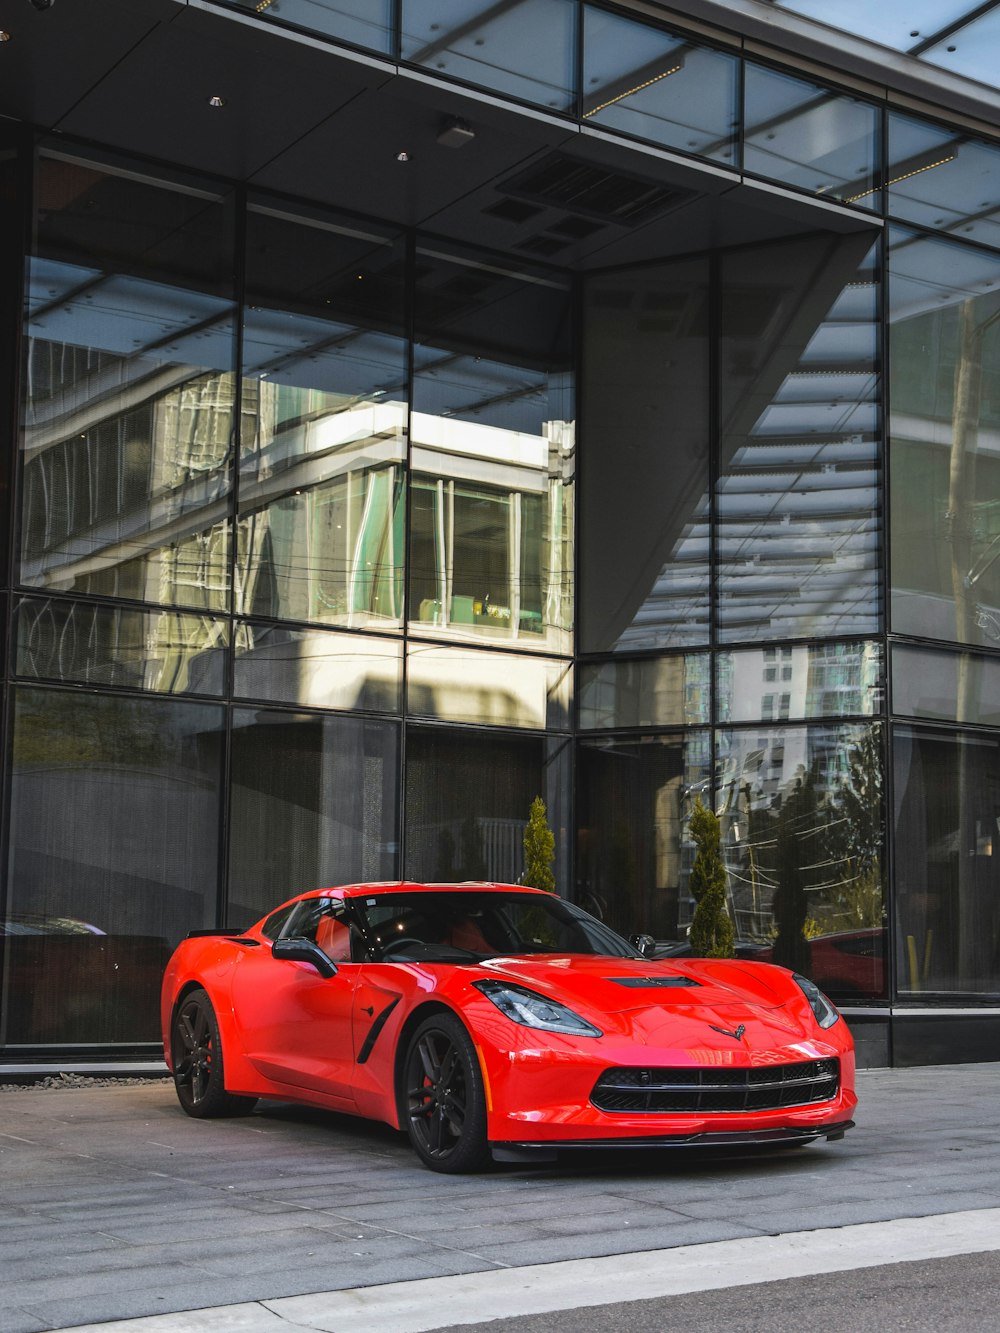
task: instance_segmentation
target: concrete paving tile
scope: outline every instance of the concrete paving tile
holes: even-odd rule
[[[0,1333],[46,1333],[52,1325],[26,1309],[18,1307],[11,1307],[0,1303]]]
[[[756,1230],[722,1222],[703,1222],[672,1228],[638,1229],[609,1233],[593,1244],[582,1243],[579,1236],[553,1236],[541,1241],[530,1241],[485,1248],[482,1253],[493,1261],[508,1266],[517,1266],[560,1261],[566,1259],[590,1258],[670,1247],[674,1245],[704,1243],[710,1241],[732,1239],[759,1234]]]

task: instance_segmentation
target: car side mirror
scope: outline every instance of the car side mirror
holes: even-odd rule
[[[653,958],[656,947],[656,941],[654,937],[648,934],[634,934],[629,937],[629,942],[639,953],[648,958]]]
[[[329,978],[337,974],[338,970],[337,966],[315,942],[303,937],[288,937],[275,940],[272,945],[272,957],[278,960],[297,961],[312,965],[324,978]]]

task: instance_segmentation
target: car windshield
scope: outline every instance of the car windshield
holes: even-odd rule
[[[517,892],[418,892],[385,893],[354,898],[351,906],[357,911],[373,959],[389,961],[470,961],[501,955],[548,954],[576,954],[635,958],[641,956],[621,936],[580,909],[553,895],[540,895]]]

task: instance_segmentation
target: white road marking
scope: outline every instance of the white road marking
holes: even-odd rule
[[[323,1333],[423,1333],[449,1325],[595,1306],[878,1266],[1000,1250],[1000,1211],[1000,1207],[768,1236],[402,1282],[80,1326],[72,1333],[283,1333],[291,1327]]]

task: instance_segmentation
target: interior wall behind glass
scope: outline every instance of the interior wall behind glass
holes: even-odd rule
[[[873,634],[880,629],[880,381],[877,356],[878,252],[868,231],[847,235],[829,234],[727,253],[722,260],[720,375],[720,454],[718,487],[719,635],[721,642]]]
[[[503,269],[476,260],[421,250],[417,257],[413,399],[409,611],[412,634],[560,653],[570,652],[573,617],[573,489],[575,456],[572,303],[569,285],[544,275]]]
[[[368,880],[390,879],[398,874],[398,724],[360,717],[236,708],[232,717],[228,925],[245,927],[288,898],[310,889]]]
[[[587,281],[584,300],[582,414],[586,432],[581,475],[581,544],[580,649],[585,652],[665,648],[709,643],[709,261],[698,259],[620,271]]]
[[[243,334],[243,412],[239,478],[238,609],[247,614],[357,628],[397,629],[401,625],[403,596],[407,373],[402,243],[388,235],[346,228],[320,219],[290,219],[260,205],[249,211],[247,234],[247,296]]]
[[[889,255],[890,337],[891,561],[891,628],[896,632],[973,645],[1000,644],[1000,454],[995,443],[1000,421],[1000,259],[987,252],[893,227]]]
[[[568,827],[569,742],[504,733],[411,726],[407,728],[405,794],[406,850],[404,873],[408,879],[438,881],[490,880],[517,883],[524,869],[523,837],[533,799],[540,795],[547,806],[549,824],[555,838],[555,860],[553,867],[558,891],[565,894],[568,886]]]
[[[21,581],[27,585],[213,609],[229,609],[229,511],[234,404],[233,217],[228,204],[200,191],[156,185],[87,162],[41,157],[37,163],[34,248],[30,261],[26,316],[27,350],[23,390]]]
[[[14,713],[7,924],[4,929],[3,1042],[10,1044],[153,1042],[159,1037],[158,997],[163,969],[173,948],[190,929],[213,923],[218,873],[223,717],[221,706],[154,698],[127,698],[39,688],[18,689]]]
[[[945,734],[914,727],[896,726],[894,736],[896,935],[898,991],[908,998],[934,992],[953,996],[997,994],[1000,965],[1000,749],[996,737],[982,734]]]
[[[577,776],[578,825],[576,902],[624,934],[646,931],[661,941],[678,940],[690,918],[688,881],[692,856],[686,842],[686,824],[696,794],[704,793],[710,782],[710,732],[695,731],[641,738],[589,739],[578,745]]]

